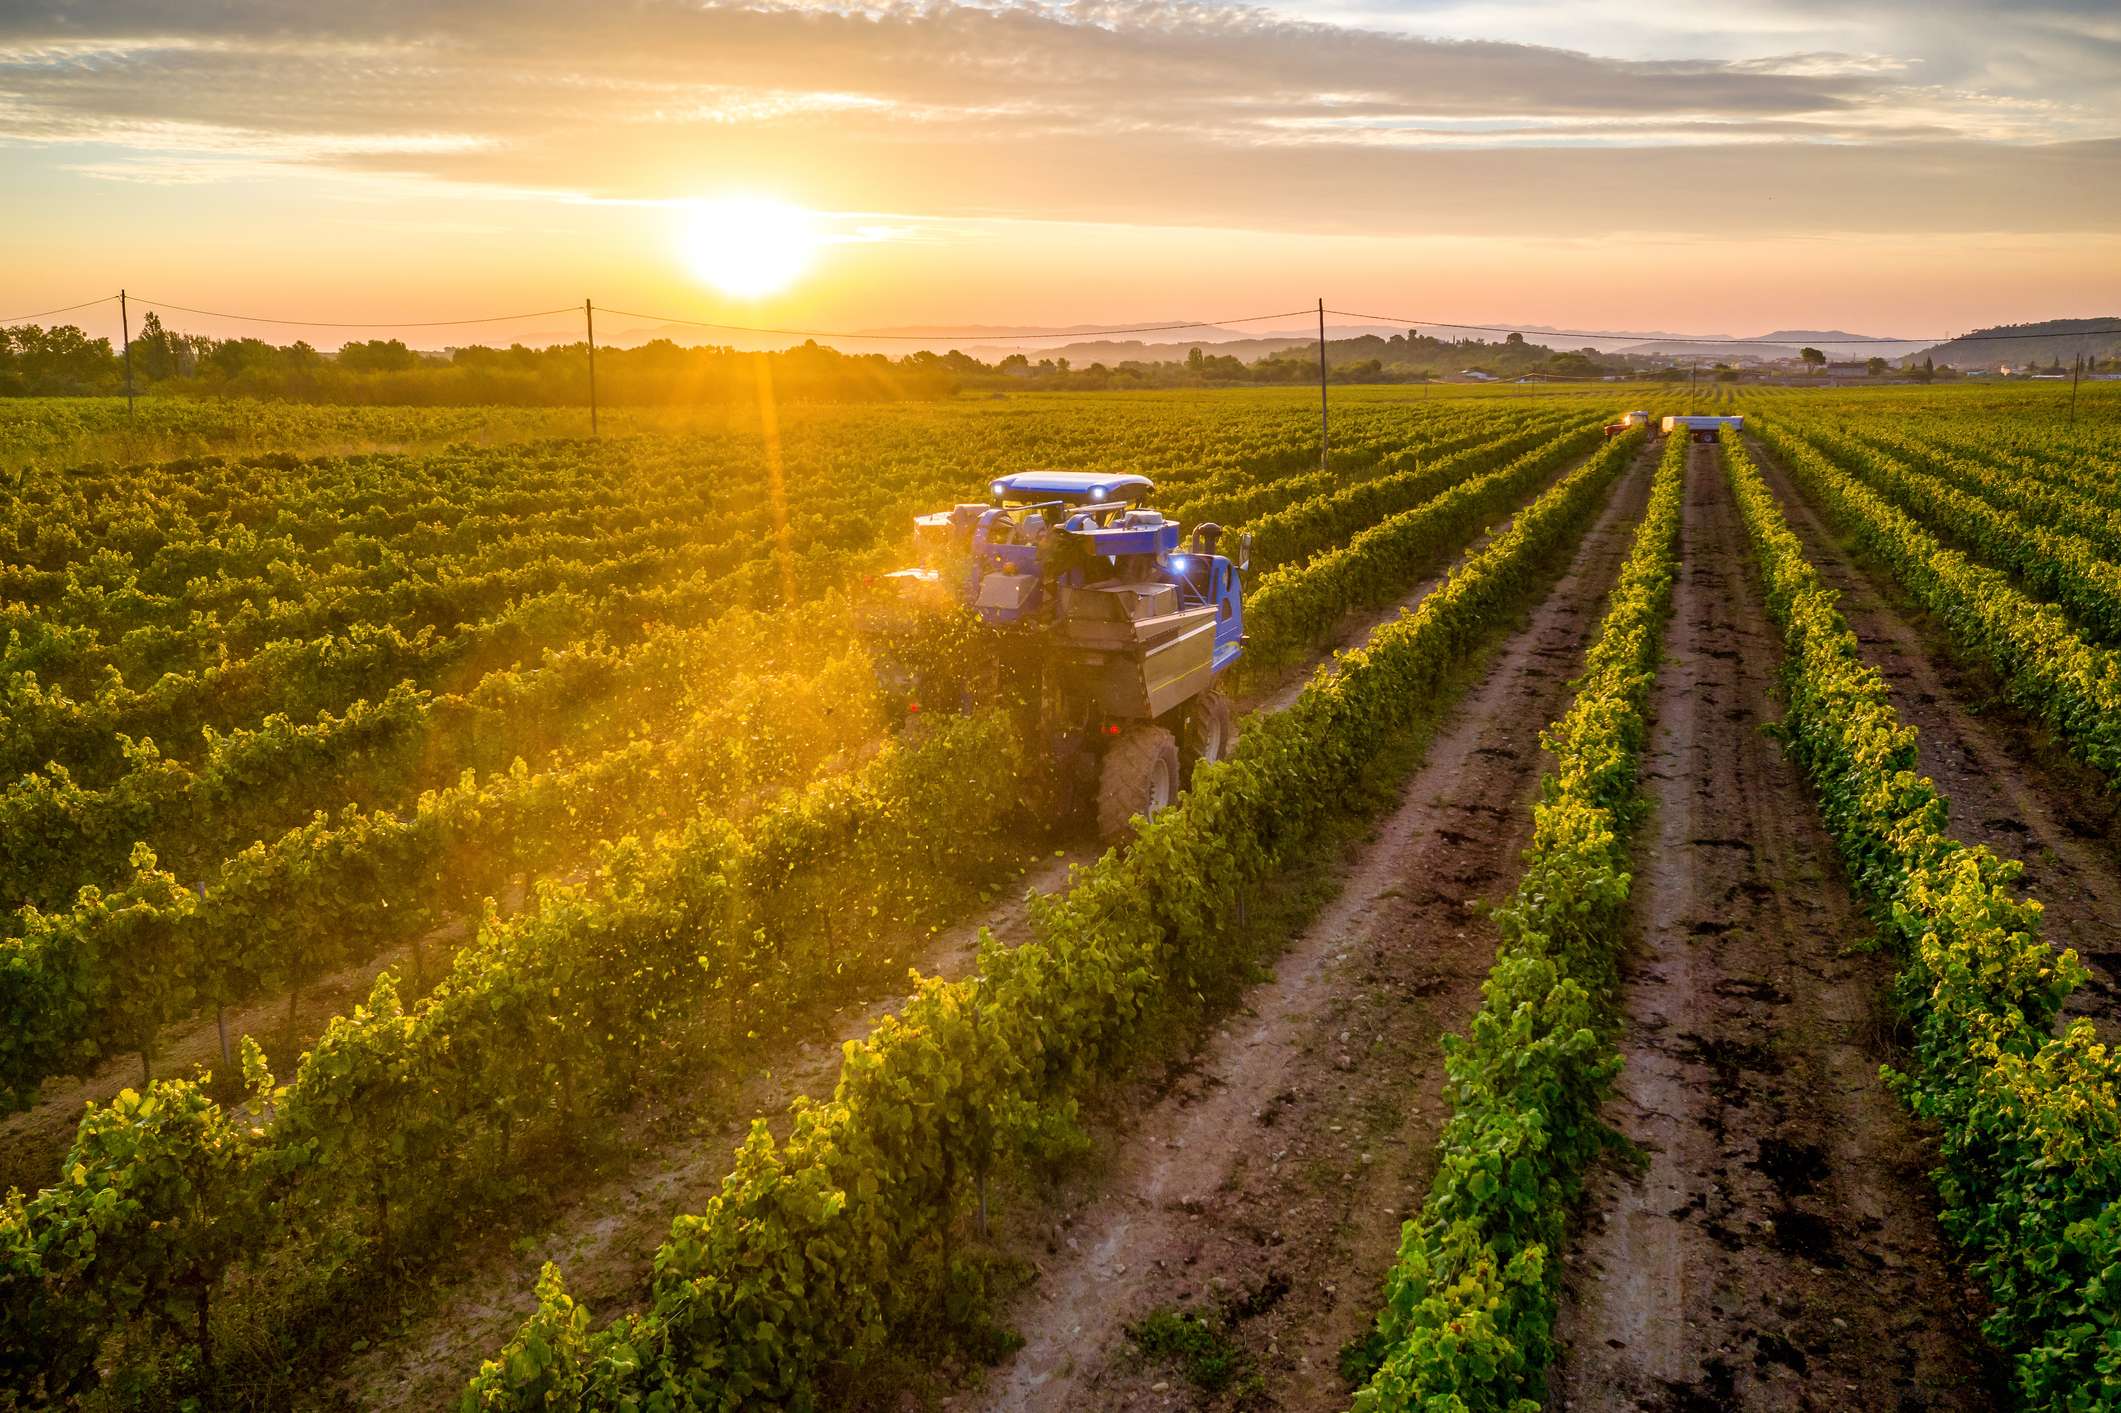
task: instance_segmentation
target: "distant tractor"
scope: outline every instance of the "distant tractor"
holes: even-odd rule
[[[1740,431],[1745,422],[1741,415],[1705,415],[1681,416],[1667,415],[1662,422],[1662,428],[1667,435],[1679,430],[1687,431],[1690,441],[1697,443],[1720,443],[1722,430]]]
[[[1617,421],[1604,425],[1605,439],[1610,440],[1635,427],[1649,425],[1650,415],[1646,410],[1635,410],[1627,413]]]
[[[1055,807],[1073,810],[1093,800],[1098,832],[1107,842],[1124,836],[1134,815],[1151,816],[1171,802],[1198,767],[1227,756],[1237,733],[1232,705],[1217,684],[1243,652],[1242,575],[1249,563],[1249,534],[1240,538],[1234,558],[1220,553],[1221,526],[1202,523],[1182,551],[1180,524],[1140,505],[1154,490],[1143,475],[1032,470],[999,477],[990,484],[992,503],[971,503],[917,518],[915,540],[924,566],[887,576],[905,596],[931,595],[972,608],[987,627],[984,643],[1002,696],[1014,704],[1032,758],[1045,764]]]

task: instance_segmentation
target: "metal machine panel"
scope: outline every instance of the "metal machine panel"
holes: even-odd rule
[[[980,579],[977,606],[982,615],[993,621],[1012,621],[1032,605],[1039,589],[1039,580],[1031,576],[990,573]]]
[[[1215,620],[1213,608],[1202,608],[1133,622],[1137,640],[1122,644],[1065,636],[1061,640],[1062,659],[1093,704],[1106,715],[1126,719],[1154,718],[1208,687],[1213,668]]]
[[[1149,717],[1157,717],[1206,690],[1213,671],[1214,621],[1212,610],[1194,611],[1201,621],[1151,646],[1145,655],[1143,672]]]
[[[1072,530],[1083,542],[1088,552],[1094,555],[1112,557],[1166,553],[1177,548],[1180,531],[1177,523],[1167,522],[1158,526],[1078,527]]]

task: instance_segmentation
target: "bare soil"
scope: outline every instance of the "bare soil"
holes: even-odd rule
[[[1942,629],[1832,529],[1788,479],[1766,448],[1751,448],[1810,560],[1840,597],[1840,608],[1862,645],[1865,659],[1886,677],[1900,718],[1917,728],[1919,764],[1948,798],[1954,836],[2024,862],[2023,889],[2043,903],[2046,936],[2059,947],[2074,947],[2093,972],[2092,981],[2070,1001],[2067,1013],[2090,1016],[2110,1044],[2121,1039],[2121,831],[2117,831],[2117,799],[2092,769],[2069,758],[2042,727],[1999,699],[1999,686],[1990,674],[1959,664]]]
[[[1432,1176],[1434,1136],[1443,1118],[1441,1035],[1461,1028],[1475,1009],[1497,940],[1482,908],[1513,885],[1543,761],[1538,732],[1561,710],[1646,500],[1654,446],[1635,463],[1588,531],[1557,584],[1491,657],[1477,685],[1446,711],[1397,804],[1348,862],[1333,897],[1202,1050],[1160,1089],[1146,1081],[1117,1132],[1104,1135],[1109,1157],[1058,1195],[1024,1251],[1038,1277],[1005,1318],[1023,1334],[1024,1347],[957,1403],[1007,1410],[1231,1406],[1339,1410],[1349,1395],[1337,1368],[1340,1346],[1368,1330],[1401,1230]],[[1153,1311],[1199,1310],[1224,1327],[1243,1368],[1221,1392],[1194,1386],[1167,1364],[1141,1358],[1126,1330]]]
[[[1594,1173],[1583,1207],[1592,1214],[1565,1257],[1560,1358],[1550,1382],[1549,1408],[1658,1410],[1977,1409],[1995,1405],[1975,1328],[1979,1308],[1939,1235],[1927,1172],[1933,1156],[1877,1073],[1893,1054],[1886,957],[1853,949],[1868,933],[1799,774],[1764,728],[1778,716],[1770,694],[1781,655],[1734,501],[1710,447],[1697,448],[1689,467],[1682,562],[1644,769],[1653,812],[1639,839],[1632,909],[1636,948],[1623,971],[1624,1070],[1606,1116],[1644,1155],[1642,1167],[1618,1160]]]

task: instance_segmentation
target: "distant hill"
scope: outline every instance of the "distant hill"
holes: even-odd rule
[[[1315,339],[1275,337],[1267,338],[1215,339],[1201,338],[1178,342],[1160,342],[1101,340],[1076,342],[1059,345],[956,343],[949,345],[983,362],[995,363],[1012,354],[1020,353],[1033,361],[1064,358],[1077,368],[1100,362],[1112,367],[1125,362],[1182,362],[1196,346],[1207,353],[1233,356],[1247,362],[1294,347],[1315,347]]]
[[[1853,361],[1875,356],[1893,359],[1925,348],[1922,340],[1894,340],[1837,330],[1777,330],[1749,339],[1730,341],[1689,340],[1682,338],[1667,338],[1628,345],[1619,351],[1630,354],[1713,359],[1747,358],[1761,360],[1797,359],[1805,346],[1817,347],[1833,361]]]
[[[1761,342],[1797,346],[1815,346],[1835,361],[1863,359],[1874,356],[1896,358],[1928,347],[1925,340],[1896,340],[1886,336],[1866,335],[1840,330],[1778,330],[1758,336]]]
[[[2121,357],[2121,315],[2094,318],[2062,319],[1987,328],[1917,351],[1910,360],[1925,358],[1962,368],[2001,364],[2017,367],[2030,363],[2048,365],[2058,360],[2066,366],[2079,354],[2099,358]]]
[[[1801,349],[1798,344],[1761,341],[1690,341],[1679,338],[1630,344],[1616,351],[1630,355],[1649,355],[1710,360],[1744,358],[1764,360],[1797,358]]]

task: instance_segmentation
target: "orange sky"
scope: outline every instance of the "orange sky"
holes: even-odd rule
[[[2121,25],[2110,5],[2039,0],[2011,7],[1863,0],[1718,6],[1708,33],[1651,5],[1301,3],[1271,8],[1129,0],[1074,3],[641,5],[584,34],[579,6],[490,0],[314,6],[51,0],[0,15],[0,174],[12,219],[0,224],[0,316],[74,302],[118,288],[206,309],[378,321],[599,305],[747,324],[830,329],[1224,318],[1309,304],[1427,319],[1740,334],[1796,325],[1915,336],[2009,321],[2121,311]],[[807,271],[780,294],[736,299],[701,279],[684,203],[734,194],[768,195],[818,212]],[[171,314],[173,326],[335,344],[346,335]],[[422,343],[506,340],[514,325],[423,336]],[[520,326],[526,336],[568,330],[549,317]]]

